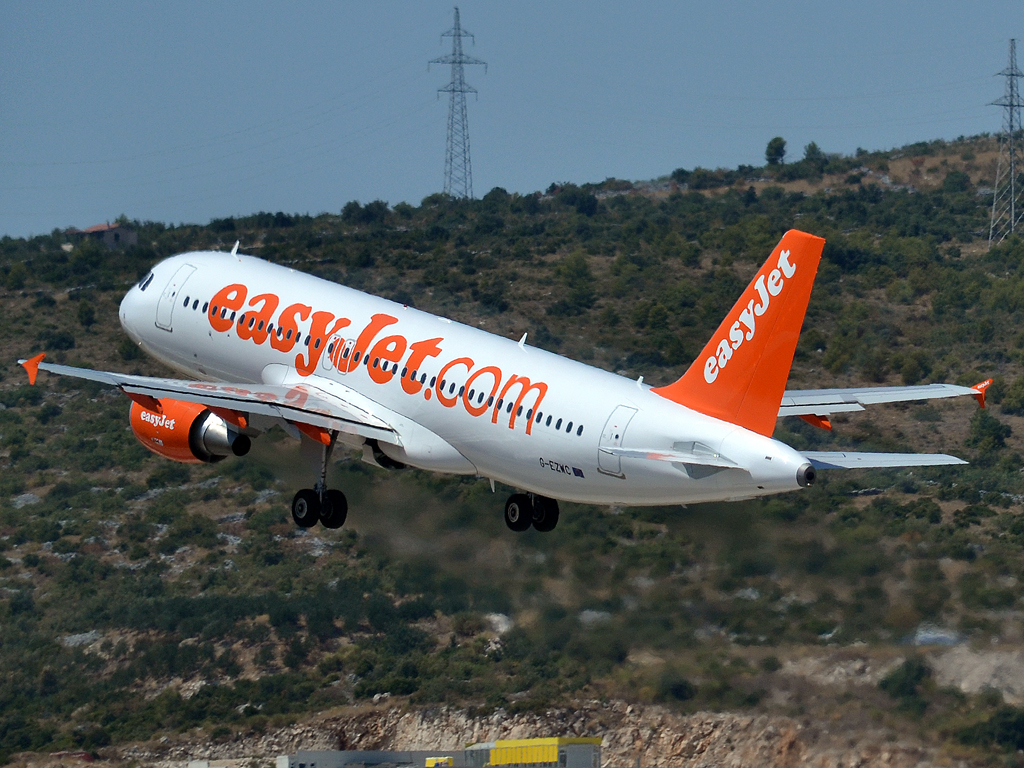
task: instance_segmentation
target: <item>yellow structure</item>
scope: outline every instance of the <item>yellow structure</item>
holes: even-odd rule
[[[577,760],[567,761],[568,753],[577,751],[583,746],[588,754],[596,756],[596,760],[586,759],[587,768],[599,768],[601,737],[556,737],[512,740],[499,740],[491,743],[475,745],[467,750],[467,757],[470,752],[488,752],[488,760],[480,761],[480,756],[470,760],[471,765],[543,768],[567,768],[568,762],[581,762]],[[574,747],[578,749],[566,749]]]
[[[428,757],[425,761],[425,768],[441,768],[447,766],[449,767],[454,765],[454,759],[450,756],[443,757]]]

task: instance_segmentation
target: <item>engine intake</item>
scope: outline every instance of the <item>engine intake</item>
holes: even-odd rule
[[[160,401],[162,413],[149,410],[134,401],[130,413],[130,420],[133,433],[143,446],[162,457],[183,463],[215,463],[231,455],[242,456],[248,453],[251,447],[251,440],[234,425],[202,405],[188,402],[165,399]]]

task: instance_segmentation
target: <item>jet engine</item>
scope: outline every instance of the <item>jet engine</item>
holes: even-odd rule
[[[249,437],[242,433],[239,422],[233,423],[200,404],[167,399],[160,400],[160,412],[150,410],[133,401],[130,413],[131,428],[137,439],[149,450],[165,458],[184,463],[214,463],[230,455],[243,456],[250,450],[251,444]]]

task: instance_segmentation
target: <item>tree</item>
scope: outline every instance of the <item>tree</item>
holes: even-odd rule
[[[813,167],[818,173],[822,172],[827,162],[827,159],[824,152],[820,149],[816,143],[812,141],[804,147],[804,161]]]
[[[966,172],[954,170],[949,172],[944,179],[942,187],[944,192],[953,193],[957,193],[969,191],[972,185],[970,177]]]
[[[11,290],[19,290],[23,289],[29,276],[28,270],[22,262],[17,262],[11,268],[6,278],[6,285]]]
[[[765,154],[766,160],[769,165],[776,165],[784,163],[784,159],[786,152],[786,142],[782,137],[778,136],[771,139],[768,143]]]
[[[343,221],[354,223],[358,222],[361,218],[363,209],[360,203],[356,200],[353,200],[346,203],[342,210],[341,215]]]
[[[349,201],[342,210],[342,220],[350,223],[365,224],[371,224],[384,221],[389,213],[388,203],[380,200],[375,200],[362,207],[358,201]]]
[[[972,418],[969,436],[965,442],[969,446],[977,448],[980,454],[989,454],[1006,447],[1005,439],[1013,433],[1010,426],[1003,423],[996,418],[990,415],[988,411],[978,410]]]

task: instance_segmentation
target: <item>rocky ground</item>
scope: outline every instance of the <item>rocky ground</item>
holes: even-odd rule
[[[191,760],[222,761],[224,768],[260,768],[274,765],[275,757],[301,750],[451,750],[472,742],[553,735],[603,737],[603,764],[609,768],[632,768],[636,766],[748,768],[890,766],[897,768],[924,766],[964,766],[985,763],[981,757],[895,731],[879,722],[826,716],[825,712],[796,716],[699,712],[684,715],[659,706],[632,705],[622,701],[579,701],[575,706],[538,713],[477,715],[454,707],[415,709],[383,697],[377,704],[351,707],[314,716],[293,725],[217,741],[198,731],[147,742],[113,746],[100,751],[100,757],[108,766],[154,766],[158,768],[185,768]],[[969,694],[988,689],[999,690],[1008,703],[1020,702],[1024,693],[1024,651],[1018,647],[976,648],[963,644],[924,653],[939,685],[957,688]],[[839,698],[862,695],[876,688],[879,679],[903,660],[894,650],[863,647],[794,655],[783,664],[782,675]],[[77,756],[22,754],[11,763],[22,768],[52,768],[85,764]]]
[[[101,751],[101,756],[111,766],[154,766],[160,768],[184,768],[190,760],[230,760],[229,765],[244,768],[273,766],[275,756],[302,750],[351,749],[355,750],[452,749],[469,742],[553,734],[603,737],[603,764],[614,767],[642,766],[690,767],[702,766],[741,767],[810,766],[828,768],[876,765],[899,767],[964,764],[932,746],[876,728],[853,731],[845,727],[830,730],[827,724],[806,718],[708,713],[676,714],[658,706],[635,706],[620,702],[586,701],[573,708],[552,710],[543,714],[472,716],[463,710],[449,708],[409,710],[396,706],[357,709],[318,716],[299,724],[221,744],[183,736],[151,743],[127,745]],[[26,768],[78,765],[81,761],[71,756],[21,755],[12,764]]]

